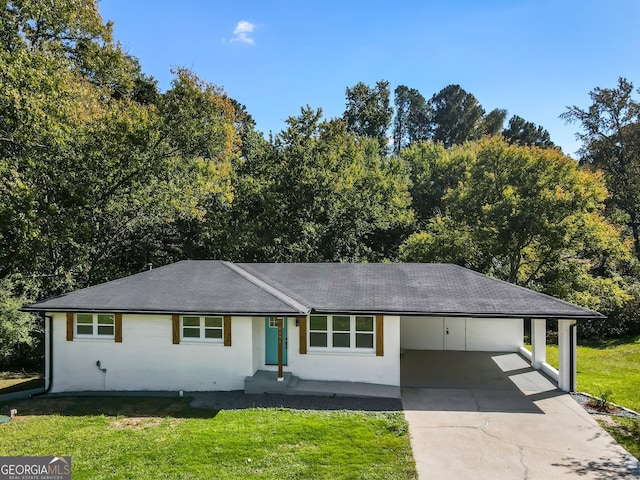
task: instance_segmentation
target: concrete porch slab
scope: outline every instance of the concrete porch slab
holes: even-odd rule
[[[282,381],[278,381],[277,372],[260,370],[250,377],[246,377],[244,393],[249,394],[278,393],[289,395],[330,396],[358,397],[400,398],[401,394],[399,386],[355,382],[331,381],[304,380],[294,376],[289,372],[284,372],[284,377]]]
[[[354,382],[323,381],[304,380],[300,379],[294,387],[288,389],[286,393],[290,395],[309,395],[332,396],[367,397],[394,398],[401,398],[401,390],[399,386],[385,385]]]

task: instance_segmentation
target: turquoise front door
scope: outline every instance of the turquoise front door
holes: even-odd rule
[[[266,353],[265,364],[270,365],[278,365],[278,332],[277,317],[265,317],[265,334],[266,346],[265,351]],[[283,317],[283,324],[282,341],[283,351],[283,365],[287,365],[287,317]]]

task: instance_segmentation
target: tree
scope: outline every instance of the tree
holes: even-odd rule
[[[633,98],[634,85],[623,78],[619,78],[617,87],[612,89],[606,88],[595,88],[590,94],[592,105],[587,109],[571,106],[561,117],[568,122],[579,122],[584,132],[575,135],[583,144],[580,151],[582,163],[604,171],[613,204],[626,214],[625,224],[630,228],[634,243],[635,255],[640,259],[640,102]]]
[[[32,345],[34,341],[32,334],[36,328],[36,318],[31,314],[18,311],[27,302],[25,297],[16,294],[13,283],[9,278],[4,278],[0,280],[0,368],[6,367],[16,356],[20,345]]]
[[[350,88],[346,88],[346,107],[343,117],[349,131],[362,136],[366,136],[377,139],[381,151],[386,152],[388,143],[387,135],[391,122],[393,110],[390,106],[390,97],[389,82],[382,80],[377,82],[375,87],[371,87],[361,82]]]
[[[506,109],[500,109],[498,108],[491,111],[483,117],[480,123],[480,131],[482,135],[492,136],[500,134],[503,130],[503,126],[507,113]]]
[[[11,52],[16,48],[25,47],[31,51],[45,51],[66,57],[72,60],[78,60],[83,56],[81,50],[91,43],[96,45],[112,43],[112,22],[103,23],[95,0],[72,0],[65,2],[52,3],[33,0],[11,0],[6,3],[2,13],[2,22],[0,30],[5,41],[3,45]]]
[[[230,180],[231,163],[239,155],[233,104],[219,88],[206,84],[186,70],[179,70],[172,88],[160,97],[153,80],[141,73],[137,60],[127,55],[110,39],[110,24],[103,24],[92,0],[63,3],[12,2],[3,14],[2,34],[11,47],[0,52],[0,277],[17,273],[38,279],[36,297],[50,295],[131,273],[143,268],[148,253],[140,251],[148,246],[161,245],[163,259],[170,261],[180,256],[181,235],[175,235],[177,245],[163,245],[163,238],[178,218],[203,218],[203,199],[212,196],[231,199]]]
[[[412,201],[412,207],[416,214],[420,226],[424,226],[433,218],[443,214],[446,208],[444,200],[446,193],[457,186],[465,177],[468,167],[468,162],[465,156],[449,151],[440,143],[427,142],[423,141],[403,149],[399,156],[410,166],[410,190]]]
[[[394,153],[397,154],[406,146],[423,140],[427,140],[429,135],[429,112],[425,98],[415,89],[400,85],[395,90],[394,102],[395,104],[395,115],[393,125],[393,131]]]
[[[510,145],[498,137],[456,147],[442,153],[450,158],[440,164],[466,165],[456,180],[449,181],[454,186],[443,192],[441,214],[431,218],[422,232],[411,236],[402,247],[402,259],[407,260],[454,262],[517,284],[534,288],[595,308],[599,307],[609,292],[619,302],[624,299],[623,281],[619,271],[620,262],[626,261],[626,246],[620,239],[619,231],[602,216],[606,191],[602,176],[578,168],[575,162],[554,149],[547,150]]]
[[[409,210],[408,173],[406,164],[399,158],[380,155],[378,140],[350,133],[342,120],[323,120],[321,110],[302,108],[301,115],[287,119],[288,128],[276,135],[270,148],[258,158],[241,162],[234,184],[235,199],[223,215],[213,215],[227,224],[209,235],[208,246],[225,245],[225,258],[252,261],[356,261],[388,258],[397,248],[396,242],[386,246],[382,240],[388,232],[410,227],[413,218]]]
[[[481,134],[480,124],[485,111],[474,96],[463,89],[458,85],[449,85],[433,95],[429,102],[431,125],[431,140],[440,141],[447,147],[480,138]]]
[[[551,139],[548,131],[541,126],[538,126],[531,122],[526,121],[521,117],[514,115],[509,120],[508,128],[502,132],[503,136],[508,142],[517,144],[523,146],[527,145],[536,146],[542,148],[551,148],[555,146]]]

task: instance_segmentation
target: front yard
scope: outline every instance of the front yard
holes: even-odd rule
[[[18,409],[18,417],[0,426],[0,455],[71,455],[74,479],[115,479],[148,478],[160,479],[237,478],[338,478],[405,479],[417,478],[405,421],[402,412],[379,412],[300,410],[277,408],[257,408],[219,411],[189,408],[189,399],[183,398],[76,397],[72,398],[41,398],[17,402],[10,407]]]

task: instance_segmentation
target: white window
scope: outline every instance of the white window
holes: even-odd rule
[[[211,316],[183,316],[181,319],[182,340],[206,341],[223,343],[223,318]]]
[[[309,345],[310,349],[328,349],[362,351],[373,351],[375,343],[374,316],[326,315],[312,315],[309,319]]]
[[[88,313],[78,313],[75,317],[75,333],[77,337],[82,338],[94,337],[107,338],[113,338],[115,326],[114,314]]]
[[[278,328],[278,320],[283,317],[269,317],[269,327],[272,328]]]

